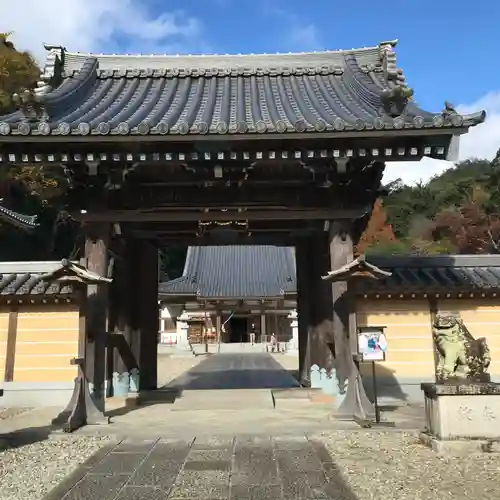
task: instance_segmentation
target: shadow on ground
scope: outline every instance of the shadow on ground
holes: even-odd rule
[[[12,449],[40,442],[47,440],[54,431],[59,431],[61,426],[55,425],[46,425],[48,426],[30,427],[9,432],[3,433],[0,432],[0,453],[9,449]]]
[[[271,389],[300,387],[300,385],[294,375],[297,371],[290,371],[285,369],[269,355],[265,354],[217,354],[206,359],[180,376],[164,386],[160,389],[195,390],[237,389]]]

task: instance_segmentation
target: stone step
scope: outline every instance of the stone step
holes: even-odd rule
[[[222,410],[261,409],[274,409],[274,404],[272,394],[269,389],[239,389],[235,390],[229,389],[224,389],[220,390],[189,390],[183,391],[181,396],[175,402],[171,411],[196,410]]]
[[[335,403],[335,397],[323,393],[321,389],[311,388],[301,388],[277,389],[272,391],[274,403],[276,409],[289,409],[313,405],[329,405],[333,406]]]
[[[261,353],[266,352],[266,344],[237,343],[221,343],[220,347],[216,344],[210,344],[207,346],[204,344],[192,344],[193,351],[196,355],[200,355],[208,353],[212,354],[221,353]]]
[[[144,405],[154,403],[158,403],[173,404],[180,395],[182,391],[178,389],[172,388],[159,388],[159,389],[148,391],[141,391],[138,397],[138,405]]]

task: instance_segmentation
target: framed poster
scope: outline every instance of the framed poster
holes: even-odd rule
[[[384,331],[385,327],[377,326],[371,327],[358,327],[358,351],[361,356],[363,361],[384,361],[385,359],[387,348],[387,340]]]

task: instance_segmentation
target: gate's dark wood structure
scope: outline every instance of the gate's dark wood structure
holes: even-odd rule
[[[426,113],[416,105],[395,60],[394,42],[385,42],[374,47],[355,50],[307,54],[215,56],[105,56],[70,53],[61,47],[48,46],[47,66],[37,90],[21,94],[19,112],[0,118],[1,163],[40,162],[61,165],[68,178],[74,216],[82,221],[86,237],[85,254],[88,270],[106,276],[112,259],[114,280],[107,291],[103,286],[88,305],[92,319],[92,332],[85,367],[95,398],[104,399],[105,343],[112,354],[108,358],[109,377],[132,392],[156,388],[157,314],[157,246],[221,244],[229,243],[291,245],[297,248],[298,295],[301,381],[307,386],[311,363],[328,368],[335,362],[340,379],[350,380],[343,410],[350,415],[371,410],[359,381],[355,357],[355,316],[345,301],[346,283],[325,284],[320,276],[353,260],[353,246],[364,227],[380,190],[385,161],[417,161],[425,155],[443,159],[452,157],[458,136],[485,119],[484,112],[462,117],[448,104],[441,113]]]

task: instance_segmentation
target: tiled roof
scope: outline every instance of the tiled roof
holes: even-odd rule
[[[394,50],[395,42],[384,42],[375,47],[315,53],[242,55],[156,56],[102,55],[71,53],[61,47],[49,46],[47,62],[38,93],[46,111],[46,122],[28,123],[19,112],[0,118],[0,134],[43,135],[108,135],[267,133],[347,131],[465,127],[482,122],[485,116],[484,112],[465,116],[425,112],[405,96],[400,107],[395,104],[399,90],[407,89],[402,71],[396,67]]]
[[[61,267],[61,261],[56,262],[0,262],[0,296],[14,295],[18,296],[23,295],[65,295],[73,293],[73,288],[71,284],[59,282],[51,282],[46,281],[41,278],[45,274],[54,272]]]
[[[29,216],[23,215],[8,209],[0,204],[0,220],[13,225],[19,227],[23,229],[31,229],[37,227],[37,216]],[[0,198],[0,202],[2,201]]]
[[[240,246],[224,247],[190,247],[183,276],[160,285],[160,295],[195,295],[209,297],[251,297],[280,296],[282,288],[286,293],[292,294],[296,293],[295,256],[292,248],[286,247],[254,246],[250,247]],[[368,257],[367,260],[371,265],[393,274],[389,277],[377,280],[371,279],[362,280],[358,284],[358,291],[362,293],[412,293],[472,291],[500,289],[500,255],[443,255],[424,257]]]
[[[160,296],[185,295],[196,295],[202,298],[256,298],[277,297],[295,293],[296,288],[295,277],[295,264],[294,249],[289,247],[259,246],[207,246],[203,247],[189,247],[183,276],[165,283],[161,283],[159,290]]]
[[[360,284],[360,289],[366,292],[428,292],[432,291],[443,292],[460,290],[465,291],[496,289],[500,288],[500,255],[442,255],[438,256],[418,257],[369,257],[368,259],[372,264],[393,274],[385,280],[367,280]]]

